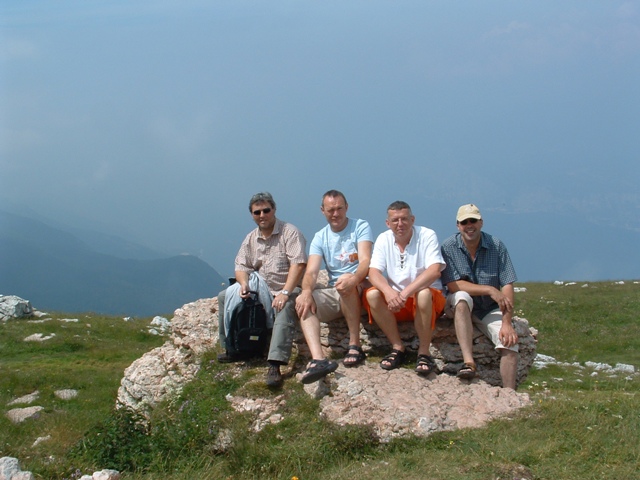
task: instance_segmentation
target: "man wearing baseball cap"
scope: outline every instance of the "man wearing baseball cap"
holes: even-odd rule
[[[483,221],[480,211],[475,204],[466,204],[459,208],[456,217],[458,232],[444,241],[441,248],[446,267],[442,273],[442,280],[449,291],[444,313],[454,320],[457,338],[461,348],[464,364],[458,372],[458,378],[471,379],[476,375],[476,365],[473,359],[472,345],[474,324],[491,340],[501,355],[501,364],[500,369],[503,387],[515,389],[518,357],[518,336],[512,324],[514,305],[514,292],[513,283],[518,280],[509,255],[504,244],[497,238],[482,231]]]

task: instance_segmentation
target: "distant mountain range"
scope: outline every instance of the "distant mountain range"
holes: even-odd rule
[[[84,230],[66,230],[49,225],[41,220],[30,218],[0,210],[0,295],[15,295],[30,301],[36,309],[69,312],[90,312],[119,315],[136,316],[170,315],[174,310],[191,301],[216,295],[224,280],[215,269],[195,256],[187,255],[169,257],[117,237]]]

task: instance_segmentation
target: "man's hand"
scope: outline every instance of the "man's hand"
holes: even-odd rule
[[[400,292],[393,290],[393,294],[390,293],[389,296],[385,296],[385,300],[386,300],[389,310],[394,313],[400,311],[404,306],[406,302],[406,298],[404,298]]]
[[[248,283],[241,283],[240,286],[240,294],[241,298],[245,299],[249,297],[250,293],[249,294],[250,291]]]
[[[518,343],[518,336],[515,330],[510,322],[503,322],[502,326],[499,333],[499,338],[502,343],[505,347],[512,347]]]
[[[513,311],[514,306],[512,300],[501,291],[494,288],[490,296],[498,305],[500,309],[503,314],[510,313]]]
[[[272,303],[272,307],[276,312],[280,312],[284,307],[289,298],[289,296],[282,293],[276,295]]]
[[[345,295],[352,291],[353,289],[357,288],[358,284],[356,277],[351,273],[345,273],[336,280],[335,287],[337,291],[340,295]]]
[[[295,309],[300,319],[302,320],[306,319],[310,315],[315,315],[316,311],[316,304],[311,291],[304,290],[296,299],[296,304]]]

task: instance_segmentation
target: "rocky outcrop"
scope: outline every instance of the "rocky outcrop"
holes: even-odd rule
[[[24,318],[32,316],[34,312],[30,302],[14,295],[0,295],[0,321],[6,321],[10,319]]]
[[[462,360],[451,320],[438,319],[431,349],[439,368],[444,374],[421,378],[410,369],[400,369],[389,372],[380,369],[377,363],[370,361],[358,368],[348,369],[341,365],[334,375],[304,388],[309,394],[321,399],[322,415],[335,423],[344,424],[352,423],[372,425],[383,441],[407,434],[426,435],[434,431],[479,426],[492,419],[526,405],[529,401],[527,394],[494,387],[500,384],[499,355],[487,339],[478,331],[474,330],[474,354],[480,376],[469,383],[446,373],[455,373]],[[118,393],[118,404],[146,414],[160,401],[178,393],[198,372],[201,354],[216,348],[218,337],[217,298],[197,300],[175,311],[170,340],[160,347],[148,352],[127,368]],[[514,325],[520,337],[519,383],[524,379],[535,358],[536,332],[524,318],[514,318]],[[328,355],[340,358],[349,346],[345,322],[337,321],[322,326],[322,344]],[[370,353],[386,353],[391,346],[376,325],[369,325],[364,317],[361,332],[363,349]],[[262,398],[242,400],[257,417],[256,430],[262,425],[279,421],[281,402],[275,407]],[[418,345],[412,323],[400,323],[401,334],[409,350],[416,350]],[[302,335],[299,331],[295,343],[298,357],[303,360],[308,351]],[[295,374],[301,362],[296,363],[288,374]],[[244,368],[241,363],[227,368]]]

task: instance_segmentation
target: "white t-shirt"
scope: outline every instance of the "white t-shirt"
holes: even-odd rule
[[[436,233],[432,230],[425,227],[414,226],[411,239],[403,254],[396,244],[392,230],[388,230],[380,234],[375,242],[369,268],[375,268],[383,273],[387,278],[391,287],[397,291],[401,291],[409,285],[413,280],[430,266],[434,264],[441,264],[440,272],[446,267],[440,248]],[[442,290],[443,288],[441,280],[437,279],[430,287]]]

